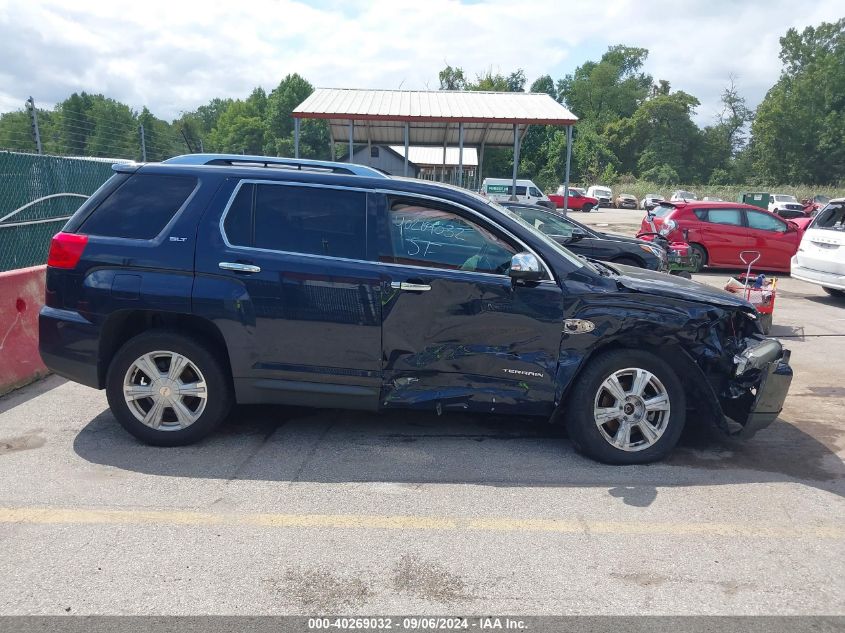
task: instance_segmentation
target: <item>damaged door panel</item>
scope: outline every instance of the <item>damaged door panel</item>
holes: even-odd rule
[[[549,416],[554,408],[554,390],[563,315],[561,288],[554,282],[516,285],[504,272],[518,248],[454,208],[411,199],[388,200],[386,238],[381,246],[381,260],[386,263],[382,284],[383,406],[505,412]]]

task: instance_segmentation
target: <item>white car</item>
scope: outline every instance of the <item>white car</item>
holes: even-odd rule
[[[670,197],[670,201],[693,201],[698,200],[697,196],[693,192],[682,190],[675,190]]]
[[[587,191],[587,196],[598,199],[598,207],[611,207],[613,202],[613,198],[611,189],[605,186],[592,185],[594,186],[589,187]]]
[[[768,206],[769,211],[785,218],[804,217],[803,205],[793,195],[781,194],[771,194]]]
[[[640,202],[640,208],[644,210],[650,210],[658,205],[662,202],[664,198],[660,194],[652,193],[648,193]]]
[[[827,293],[834,297],[845,298],[845,197],[833,200],[818,213],[806,230],[796,253],[791,260],[791,277],[822,286]]]
[[[485,178],[482,184],[481,193],[490,199],[499,202],[503,202],[512,201],[513,187],[513,180],[500,178]],[[530,180],[522,179],[517,179],[516,184],[516,201],[528,204],[536,204],[543,202],[547,206],[554,206],[540,188]]]

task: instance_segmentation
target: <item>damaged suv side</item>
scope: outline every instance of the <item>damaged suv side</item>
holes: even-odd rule
[[[59,374],[106,392],[114,416],[131,434],[153,445],[177,445],[196,441],[210,433],[227,415],[233,403],[271,403],[371,410],[411,408],[543,417],[566,424],[577,448],[595,459],[620,465],[660,460],[674,447],[688,418],[734,436],[749,437],[778,417],[791,381],[788,350],[762,335],[752,305],[719,290],[664,274],[580,259],[508,210],[478,195],[445,185],[356,174],[343,165],[323,163],[316,168],[274,168],[272,158],[190,156],[159,164],[115,166],[116,175],[83,205],[53,241],[48,262],[46,304],[40,315],[40,350],[46,365]]]

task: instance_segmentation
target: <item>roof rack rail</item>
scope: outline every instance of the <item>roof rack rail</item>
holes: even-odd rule
[[[201,154],[186,154],[167,159],[163,163],[168,164],[191,165],[255,166],[306,171],[323,172],[379,178],[387,178],[385,174],[374,168],[362,165],[330,161],[249,155],[205,153]]]

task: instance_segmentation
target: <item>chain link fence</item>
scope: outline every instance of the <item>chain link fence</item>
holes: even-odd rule
[[[84,201],[112,175],[111,164],[121,161],[97,159],[71,158],[11,152],[0,152],[0,272],[46,263],[51,238]]]

